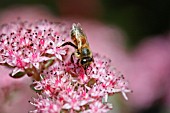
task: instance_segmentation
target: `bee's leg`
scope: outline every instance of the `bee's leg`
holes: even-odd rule
[[[92,72],[92,66],[89,66],[90,68],[89,74],[90,73]]]
[[[79,58],[77,61],[77,65],[81,64],[80,63],[79,64],[80,60]]]
[[[92,62],[94,62],[94,57],[92,55]]]
[[[84,69],[86,75],[89,75],[92,71],[93,70],[92,66],[85,66]]]
[[[84,69],[86,76],[87,74],[87,68],[89,67],[85,66]]]
[[[78,47],[71,42],[66,42],[62,44],[61,47],[68,45],[69,45],[75,48],[76,49],[78,49]]]
[[[88,67],[91,67],[90,70],[86,67],[85,69],[84,67],[85,74],[88,75],[92,72],[92,67],[90,66]]]
[[[76,54],[72,53],[71,56],[71,62],[74,63],[74,61],[73,56]]]
[[[77,50],[78,51],[74,52],[74,55],[77,59],[77,65],[81,64],[79,63],[80,61],[80,52]]]

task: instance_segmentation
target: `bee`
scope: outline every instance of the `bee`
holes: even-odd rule
[[[71,55],[71,61],[73,64],[74,60],[73,57],[74,55],[77,59],[78,57],[77,63],[81,65],[84,69],[86,74],[87,67],[88,68],[93,61],[94,63],[93,55],[88,43],[87,38],[81,27],[81,25],[79,23],[77,24],[74,23],[72,26],[71,33],[71,38],[73,42],[74,43],[70,42],[66,42],[63,44],[62,45],[62,46],[69,45],[75,48],[76,49],[75,52],[74,51]]]

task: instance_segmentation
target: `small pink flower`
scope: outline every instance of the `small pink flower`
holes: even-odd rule
[[[37,99],[33,98],[34,102],[35,103],[30,102],[31,104],[35,106],[36,109],[32,111],[29,112],[31,113],[37,113],[41,112],[46,113],[56,113],[60,112],[61,107],[59,103],[56,101],[54,101],[48,98],[44,98],[42,95],[38,95],[38,98]]]
[[[81,113],[107,113],[109,111],[111,111],[109,110],[113,107],[109,104],[104,104],[100,101],[96,101],[94,102],[89,105],[90,109],[84,111]]]

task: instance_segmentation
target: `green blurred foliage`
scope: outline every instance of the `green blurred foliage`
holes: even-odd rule
[[[36,5],[34,4],[41,5],[45,5],[53,14],[57,14],[58,12],[58,8],[56,7],[56,3],[57,4],[55,0],[1,0],[0,3],[0,10],[6,8],[7,8],[12,5]]]
[[[130,47],[136,45],[139,41],[148,36],[156,35],[164,33],[169,32],[170,24],[170,0],[130,0],[132,1],[126,0],[102,0],[102,2],[104,6],[104,14],[102,19],[108,23],[110,23],[116,25],[122,29],[124,30],[127,35],[127,38],[128,44]]]

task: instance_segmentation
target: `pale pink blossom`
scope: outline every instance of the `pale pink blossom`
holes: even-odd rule
[[[112,107],[112,105],[108,104],[104,104],[100,101],[96,101],[94,102],[89,105],[90,109],[84,111],[81,113],[107,113],[109,110],[110,112],[110,110]]]

